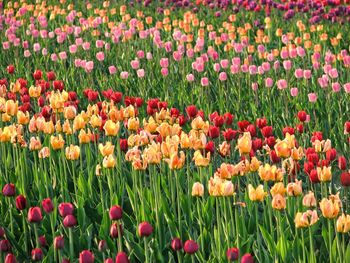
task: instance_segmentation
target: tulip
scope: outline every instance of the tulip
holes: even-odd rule
[[[254,258],[251,254],[247,253],[246,254],[242,256],[241,261],[241,263],[254,263]]]
[[[124,252],[119,252],[116,257],[115,262],[116,263],[129,263],[129,260],[127,254]]]
[[[41,261],[43,257],[43,252],[40,248],[36,248],[32,250],[31,253],[31,257],[33,261]]]
[[[338,201],[329,199],[323,198],[319,204],[320,204],[320,208],[322,212],[322,215],[326,218],[331,219],[335,218],[338,214],[340,210],[340,205]]]
[[[143,222],[139,224],[138,229],[138,233],[140,237],[147,237],[151,235],[153,231],[153,229],[152,225],[147,222]]]
[[[64,236],[58,236],[54,238],[54,248],[57,250],[63,249],[64,247]]]
[[[113,238],[118,238],[119,236],[119,232],[121,236],[123,234],[123,230],[122,225],[123,224],[113,223],[110,228],[110,236]]]
[[[339,216],[336,222],[336,231],[342,233],[348,233],[350,230],[350,215],[345,215],[344,213],[340,216]]]
[[[3,189],[2,190],[2,194],[6,197],[10,197],[14,196],[16,192],[15,185],[11,183],[4,185]]]
[[[308,210],[304,213],[302,213],[298,212],[295,217],[295,219],[294,221],[297,228],[303,228],[308,227],[315,224],[319,219],[316,210]]]
[[[87,250],[85,250],[81,252],[79,256],[79,263],[93,263],[94,261],[94,255],[91,251]]]
[[[237,148],[238,148],[241,155],[247,154],[250,153],[250,152],[252,148],[252,143],[251,136],[249,132],[244,132],[243,136],[238,139],[237,144]]]
[[[47,245],[46,237],[43,235],[41,236],[39,236],[38,241],[39,239],[39,243],[41,247],[46,247]]]
[[[65,217],[68,215],[72,215],[74,212],[74,206],[70,203],[60,203],[58,207],[59,214],[64,218]]]
[[[10,253],[6,255],[4,263],[17,263],[16,257],[12,254]]]
[[[25,197],[23,195],[19,195],[18,197],[17,195],[15,202],[16,200],[16,208],[21,211],[22,209],[23,211],[26,207],[27,202]]]
[[[64,227],[69,228],[74,227],[77,223],[77,221],[74,215],[68,214],[68,215],[64,217],[63,222]]]
[[[49,214],[54,210],[54,206],[51,199],[49,198],[47,198],[43,200],[42,203],[43,210],[48,214]]]
[[[250,183],[248,186],[248,194],[249,198],[251,201],[255,201],[262,202],[264,199],[266,195],[267,197],[267,192],[264,191],[263,186],[264,185],[259,185],[255,190],[254,188]]]
[[[174,238],[171,242],[171,246],[172,250],[177,251],[181,250],[182,248],[182,242],[180,238]]]
[[[350,185],[350,173],[348,172],[342,172],[340,176],[340,180],[342,185],[346,187],[349,187]]]
[[[226,253],[227,259],[230,261],[235,261],[239,259],[239,249],[237,248],[228,248],[227,252]]]
[[[195,241],[191,240],[187,240],[184,244],[184,249],[185,253],[189,254],[193,254],[197,252],[199,248],[199,246]]]
[[[115,205],[110,208],[109,214],[110,220],[118,220],[122,218],[123,212],[122,208],[118,205]]]
[[[7,252],[11,250],[11,246],[10,242],[6,239],[2,239],[4,240],[0,240],[0,251],[3,252]]]
[[[66,158],[69,160],[77,160],[79,158],[80,154],[80,147],[76,145],[71,144],[69,147],[66,147],[65,152]]]
[[[284,198],[281,194],[277,194],[273,197],[272,202],[272,207],[277,210],[281,210],[286,208],[286,201],[285,196]]]
[[[31,207],[30,209],[29,207],[28,216],[28,221],[31,223],[40,223],[42,220],[42,215],[40,207]]]

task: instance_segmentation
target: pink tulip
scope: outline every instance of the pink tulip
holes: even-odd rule
[[[332,84],[332,88],[333,92],[339,92],[341,88],[340,84],[337,82],[333,83]]]
[[[308,96],[309,102],[314,103],[316,102],[317,98],[317,94],[315,93],[309,93]]]
[[[169,73],[168,68],[163,68],[161,69],[161,73],[163,76],[167,76]]]
[[[141,59],[145,57],[145,55],[144,51],[140,50],[138,51],[137,52],[137,56],[140,60]]]
[[[219,80],[222,81],[226,81],[227,80],[227,76],[226,72],[221,72],[219,75]]]
[[[85,67],[85,71],[89,73],[90,72],[93,70],[94,66],[94,62],[92,61],[88,61],[87,63],[86,61]]]
[[[202,79],[201,77],[201,85],[204,86],[208,86],[209,85],[209,81],[207,77],[203,77]]]
[[[89,50],[90,48],[90,43],[88,42],[84,42],[82,45],[83,49],[85,50]]]
[[[121,79],[127,79],[129,75],[130,74],[126,71],[122,71],[120,74]]]
[[[304,70],[303,75],[304,79],[310,79],[311,77],[311,70]]]
[[[102,48],[104,44],[104,41],[102,40],[96,40],[96,44],[95,42],[96,48]]]
[[[34,52],[36,52],[40,51],[41,48],[39,43],[35,43],[34,42],[33,47]]]
[[[231,65],[230,70],[232,74],[235,74],[239,73],[240,69],[240,66],[238,65]]]
[[[105,59],[104,53],[101,51],[97,53],[96,56],[97,60],[101,62],[102,61]]]
[[[188,49],[186,52],[186,56],[189,58],[193,58],[194,54],[194,50],[192,49]]]
[[[254,84],[253,82],[251,86],[253,91],[257,91],[258,87],[258,83],[254,82]]]
[[[70,45],[69,47],[69,51],[72,55],[73,54],[77,52],[77,45],[73,44],[74,45]]]
[[[264,53],[265,51],[265,47],[264,46],[260,44],[260,46],[259,44],[257,49],[259,53]]]
[[[221,60],[220,63],[221,67],[225,69],[228,68],[229,64],[229,60],[225,59]]]
[[[42,55],[45,56],[49,53],[48,52],[46,48],[43,48],[42,51]]]
[[[82,45],[83,43],[83,39],[81,38],[76,38],[75,40],[75,44],[78,46]]]
[[[290,92],[292,97],[296,97],[298,94],[298,88],[294,87],[295,88],[291,88]]]
[[[293,49],[290,49],[289,52],[289,57],[291,58],[295,58],[297,55],[297,51],[294,47]]]
[[[113,66],[109,66],[108,68],[109,72],[111,75],[116,73],[117,69],[116,67],[112,65]]]
[[[58,59],[58,58],[57,54],[54,53],[50,55],[51,60],[53,61],[57,61]]]
[[[137,71],[137,75],[139,78],[143,78],[145,76],[145,72],[144,69],[138,69]]]
[[[6,50],[10,48],[10,42],[6,41],[2,43],[3,49]]]
[[[274,68],[274,70],[278,70],[280,67],[280,62],[279,61],[275,61],[273,66]]]
[[[268,72],[270,69],[270,63],[268,62],[263,62],[262,65],[263,70],[266,72]]]
[[[271,53],[270,52],[267,56],[267,60],[270,62],[274,60],[274,55]]]
[[[29,50],[25,50],[24,53],[24,57],[26,57],[26,58],[31,56],[31,52]]]
[[[299,45],[296,49],[297,53],[299,57],[304,57],[306,55],[305,50],[305,49],[300,46]]]
[[[330,77],[330,78],[334,79],[338,77],[338,72],[336,68],[333,68],[329,70],[328,74]]]
[[[67,59],[67,55],[65,51],[63,51],[59,53],[59,57],[62,61],[63,60]]]
[[[287,60],[283,61],[283,66],[285,70],[290,70],[292,66],[292,62],[290,60]]]
[[[277,85],[278,89],[286,89],[288,84],[287,85],[287,81],[285,79],[281,79],[277,81]]]
[[[344,89],[346,93],[350,93],[350,83],[347,83],[343,85]]]
[[[265,85],[267,88],[271,88],[273,85],[273,80],[270,78],[266,78],[265,81]]]
[[[193,82],[194,80],[194,75],[192,74],[188,74],[186,77],[187,81],[189,82]]]
[[[257,73],[257,67],[254,65],[250,65],[249,68],[249,74],[252,75],[256,75]]]
[[[218,63],[214,63],[213,66],[213,68],[215,72],[219,72],[221,67],[220,68],[220,64]]]
[[[173,59],[176,61],[180,61],[182,57],[181,53],[178,51],[174,51],[173,54]]]
[[[152,60],[153,58],[153,57],[152,53],[148,52],[147,52],[146,56],[147,60]]]
[[[133,60],[132,59],[131,63],[130,63],[132,68],[136,70],[137,69],[139,68],[139,60],[137,59]]]
[[[295,70],[294,76],[298,79],[302,78],[303,76],[304,71],[301,69],[299,68]]]
[[[169,64],[168,58],[161,58],[160,61],[160,65],[162,68],[166,68],[170,65]]]
[[[287,59],[289,55],[288,51],[286,50],[282,50],[280,54],[281,58],[283,59]]]

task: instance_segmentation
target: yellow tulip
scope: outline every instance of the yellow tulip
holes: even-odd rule
[[[344,233],[348,233],[350,230],[350,215],[345,215],[344,213],[339,217],[338,218],[336,224],[336,228],[337,232]]]
[[[107,120],[104,125],[103,128],[107,136],[116,136],[118,134],[120,126],[119,122],[116,123],[111,120]]]
[[[264,199],[266,195],[267,197],[267,192],[264,191],[263,185],[260,185],[256,188],[254,188],[250,183],[248,186],[248,194],[249,198],[251,201],[255,201],[262,202]]]
[[[109,155],[113,154],[115,146],[110,142],[106,142],[106,143],[104,146],[101,142],[98,147],[100,152],[104,157]]]
[[[282,210],[286,208],[286,201],[285,196],[284,198],[281,194],[277,194],[273,197],[272,202],[272,207],[277,210]]]
[[[65,154],[67,159],[70,160],[77,160],[80,156],[80,147],[76,145],[72,145],[72,143],[69,147],[67,146],[65,150]]]
[[[238,139],[237,144],[237,148],[238,148],[241,155],[248,154],[249,154],[252,148],[252,143],[251,136],[249,132],[244,132],[243,136]]]
[[[295,219],[294,221],[297,228],[303,228],[308,227],[315,224],[319,219],[318,215],[316,210],[307,210],[307,211],[303,213],[299,212],[296,214]]]
[[[115,156],[114,158],[113,154],[111,154],[109,155],[104,157],[103,162],[103,167],[106,168],[114,168],[116,163]]]
[[[308,194],[307,194],[304,196],[302,201],[303,205],[303,206],[308,207],[316,207],[317,205],[317,201],[313,192],[311,191],[309,191]]]
[[[201,197],[204,195],[204,188],[203,184],[202,184],[199,182],[195,182],[192,187],[192,196]]]
[[[59,136],[51,136],[50,138],[50,142],[51,146],[54,150],[58,150],[63,148],[64,146],[65,141],[63,139],[61,134],[57,135]]]

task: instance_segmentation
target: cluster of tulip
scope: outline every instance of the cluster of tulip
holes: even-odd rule
[[[329,0],[295,1],[191,0],[74,2],[62,0],[58,2],[21,0],[0,3],[0,63],[4,70],[0,74],[0,185],[0,262],[81,262],[210,262],[237,261],[245,263],[258,262],[346,262],[350,255],[350,220],[349,201],[350,174],[348,160],[350,124],[348,110],[350,53],[346,37],[350,32],[348,27],[338,27],[349,20],[350,11],[346,1]]]

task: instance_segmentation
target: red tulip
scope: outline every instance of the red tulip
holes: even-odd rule
[[[187,121],[185,116],[182,114],[180,114],[178,118],[178,122],[180,126],[184,126],[185,125]]]
[[[72,215],[74,212],[74,208],[73,204],[69,203],[60,203],[58,207],[59,213],[61,216],[62,217],[66,217],[68,215]]]
[[[305,122],[307,117],[307,113],[304,111],[299,111],[297,115],[298,118],[300,122]]]
[[[234,261],[238,260],[239,256],[239,249],[237,248],[228,248],[228,251],[227,249],[226,255],[229,261]]]
[[[256,129],[254,125],[253,124],[249,124],[246,129],[246,131],[250,133],[252,137],[255,137],[256,135]]]
[[[16,257],[12,254],[10,253],[6,255],[4,263],[17,263]]]
[[[122,96],[123,96],[121,92],[114,92],[110,97],[110,99],[116,103],[118,103],[122,101]]]
[[[126,152],[127,152],[128,148],[128,146],[127,139],[124,139],[120,138],[120,147],[121,151]]]
[[[122,225],[123,224],[113,223],[110,228],[110,236],[113,238],[118,238],[119,234],[120,231],[121,236],[123,234],[123,230]],[[119,233],[118,231],[118,226],[119,227]]]
[[[314,169],[310,171],[309,178],[312,183],[319,183],[319,179],[318,177],[317,170]]]
[[[241,263],[254,263],[254,259],[252,255],[248,253],[244,254],[246,255],[243,255],[241,259]]]
[[[187,115],[191,118],[193,118],[197,116],[198,111],[195,105],[189,105],[188,107],[187,105],[186,111]]]
[[[64,236],[56,236],[54,239],[54,248],[57,250],[63,249],[64,247]]]
[[[49,214],[54,210],[54,206],[51,199],[49,198],[47,198],[43,200],[42,203],[43,210],[48,214]]]
[[[303,124],[299,123],[301,124],[297,124],[296,127],[297,131],[301,134],[303,133],[304,129]]]
[[[312,170],[314,169],[314,164],[311,162],[304,162],[304,169],[305,173],[309,174],[311,171]]]
[[[39,240],[40,246],[42,247],[46,247],[47,245],[47,243],[45,235],[43,235],[38,238]]]
[[[223,115],[225,123],[227,126],[231,126],[233,121],[234,116],[230,113],[228,112]]]
[[[62,259],[62,262],[60,263],[70,263],[70,260],[66,258]]]
[[[177,118],[179,116],[180,112],[177,108],[171,108],[170,111],[171,116]]]
[[[24,210],[26,207],[26,203],[27,205],[26,198],[22,195],[18,195],[20,196],[17,196],[15,201],[16,203],[16,208],[19,210]]]
[[[224,121],[225,121],[223,117],[222,116],[218,116],[214,118],[213,122],[215,126],[220,128],[221,127],[224,125]]]
[[[271,126],[264,126],[261,130],[262,135],[266,138],[273,136],[273,127]]]
[[[3,187],[2,192],[3,195],[7,197],[11,197],[15,195],[16,192],[15,185],[11,183],[10,183],[8,184],[7,184]]]
[[[40,223],[42,220],[42,215],[40,207],[31,207],[30,209],[29,207],[28,216],[28,221],[31,223]]]
[[[104,263],[114,263],[114,260],[112,258],[108,258],[104,260]]]
[[[182,248],[182,242],[180,238],[174,238],[171,243],[171,248],[175,251],[181,250]]]
[[[288,133],[291,135],[293,135],[295,132],[293,127],[284,127],[282,130],[284,136],[286,136],[287,132]]]
[[[12,65],[8,65],[7,67],[7,71],[9,74],[13,74],[15,70],[15,67]]]
[[[335,160],[337,153],[337,151],[333,148],[331,149],[330,149],[326,152],[326,156],[327,160],[331,161]]]
[[[40,248],[36,248],[34,249],[33,249],[31,253],[31,257],[33,261],[41,261],[43,257],[43,252]]]
[[[345,170],[347,166],[347,162],[345,157],[344,156],[340,156],[338,159],[338,166],[340,170]]]
[[[350,186],[350,173],[348,172],[342,172],[340,177],[341,183],[342,185],[346,187]]]
[[[220,129],[218,127],[214,126],[210,126],[209,128],[208,135],[210,138],[214,139],[219,137],[220,135]]]
[[[70,214],[66,216],[65,215],[63,222],[64,227],[69,228],[74,227],[77,223],[77,221],[74,215],[70,215]]]
[[[152,225],[147,222],[143,222],[139,224],[138,229],[138,234],[142,237],[147,237],[151,235],[153,231],[153,229]]]
[[[10,242],[6,239],[2,239],[4,240],[0,240],[0,251],[3,252],[7,252],[11,250],[11,246]]]
[[[346,121],[344,125],[344,133],[346,134],[350,133],[350,121]]]
[[[189,254],[193,254],[197,252],[199,248],[199,246],[195,241],[191,240],[187,240],[184,245],[184,249],[185,253]]]
[[[311,141],[314,142],[317,140],[322,141],[323,137],[323,136],[322,132],[318,131],[314,131],[316,132],[313,132],[313,134],[311,138]]]
[[[226,129],[226,130],[222,132],[224,137],[226,141],[231,141],[236,138],[237,134],[237,131],[234,130],[230,128]]]
[[[213,141],[209,141],[206,145],[205,147],[205,151],[207,152],[211,152],[209,153],[213,154],[215,150],[215,145]]]
[[[257,126],[261,129],[265,127],[267,125],[267,121],[266,118],[258,118],[256,121],[256,126]]]
[[[276,140],[274,136],[271,136],[266,139],[266,144],[271,148],[273,148],[276,142]]]
[[[256,151],[262,149],[263,144],[262,139],[258,138],[252,141],[253,150]]]
[[[119,252],[116,257],[115,262],[116,263],[129,263],[129,260],[127,254],[124,252]]]
[[[56,79],[56,76],[54,72],[52,71],[48,72],[47,71],[46,76],[48,81],[52,81]]]
[[[99,244],[98,245],[98,250],[101,252],[105,251],[107,248],[107,244],[105,240],[100,240]]]
[[[93,263],[94,261],[94,255],[91,251],[87,250],[85,250],[81,252],[79,256],[79,263]]]
[[[40,80],[42,78],[42,74],[41,70],[36,70],[33,74],[33,78],[36,80]]]
[[[276,150],[271,150],[270,153],[270,158],[273,164],[274,163],[279,163],[280,161],[280,159],[277,155],[275,151]]]
[[[110,220],[118,220],[122,218],[123,212],[122,208],[118,205],[115,205],[110,208],[109,214]]]

